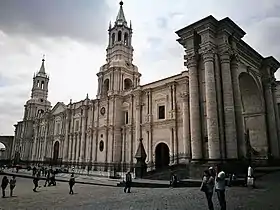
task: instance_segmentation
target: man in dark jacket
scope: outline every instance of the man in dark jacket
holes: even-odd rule
[[[8,176],[4,176],[2,180],[1,186],[2,190],[2,197],[5,198],[5,190],[7,187],[9,183],[9,181],[7,177]]]
[[[128,189],[128,193],[130,193],[131,188],[132,178],[130,171],[128,171],[126,175],[125,184],[124,192],[126,193],[127,188]]]
[[[37,192],[37,188],[39,184],[39,174],[38,174],[34,177],[33,182],[34,186],[33,191],[36,192]]]
[[[70,190],[69,194],[74,194],[73,189],[73,187],[75,183],[74,173],[73,172],[70,178],[69,183]]]

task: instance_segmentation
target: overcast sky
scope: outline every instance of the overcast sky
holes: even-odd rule
[[[119,7],[118,0],[17,0],[0,0],[0,135],[13,135],[15,122],[22,120],[24,105],[30,97],[33,73],[39,70],[41,63],[42,55],[46,53],[46,71],[50,74],[49,93],[49,99],[53,106],[59,101],[66,103],[71,99],[77,101],[85,98],[88,92],[90,98],[95,98],[97,90],[97,73],[101,65],[105,63],[105,51],[108,39],[108,26],[110,20],[114,21]],[[133,30],[134,62],[142,73],[141,84],[146,83],[179,73],[184,70],[183,61],[183,49],[176,41],[177,37],[175,31],[187,25],[211,14],[218,19],[228,16],[240,26],[247,34],[244,39],[263,56],[273,55],[276,59],[280,60],[280,0],[196,0],[124,0],[124,10],[127,21],[132,20]],[[276,75],[280,80],[280,74]]]

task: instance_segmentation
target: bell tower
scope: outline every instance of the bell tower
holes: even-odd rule
[[[115,21],[113,27],[110,21],[108,32],[109,34],[108,46],[106,50],[106,64],[101,67],[99,73],[97,74],[98,78],[98,87],[97,98],[107,97],[109,95],[121,95],[126,92],[133,89],[140,85],[140,79],[141,75],[138,71],[138,68],[132,63],[133,59],[132,34],[132,27],[131,20],[129,26],[128,25],[124,14],[123,7],[123,3],[121,0],[119,10]]]
[[[48,89],[49,77],[46,73],[45,68],[45,61],[44,57],[43,57],[41,66],[39,71],[35,74],[34,73],[33,82],[33,86],[31,92],[31,99],[30,99],[26,102],[24,114],[24,119],[26,120],[30,120],[40,116],[41,115],[47,110],[51,108],[51,103],[47,100],[48,98]]]

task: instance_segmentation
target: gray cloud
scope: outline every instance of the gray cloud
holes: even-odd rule
[[[97,43],[104,40],[104,33],[108,24],[108,19],[107,15],[109,9],[105,1],[101,0],[84,0],[80,1],[74,0],[23,0],[10,0],[6,1],[0,1],[0,29],[9,34],[22,35],[36,35],[52,37],[58,37],[63,36]]]

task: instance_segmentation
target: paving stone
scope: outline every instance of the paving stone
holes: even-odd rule
[[[131,194],[125,194],[122,188],[110,187],[103,187],[88,185],[80,185],[78,184],[74,186],[75,195],[68,195],[68,183],[59,183],[54,187],[43,187],[39,188],[39,192],[35,193],[32,190],[33,185],[32,180],[28,179],[18,178],[15,193],[15,197],[9,198],[0,198],[0,210],[9,210],[26,209],[30,210],[47,209],[70,210],[74,209],[97,210],[109,210],[113,209],[130,210],[150,209],[155,210],[163,210],[167,209],[172,210],[194,210],[207,209],[207,202],[203,193],[197,188],[178,188],[172,189],[150,188],[133,188]],[[240,209],[249,210],[273,210],[280,209],[279,195],[280,183],[278,179],[280,172],[267,175],[257,182],[259,188],[254,190],[240,187],[236,187],[228,188],[226,193],[227,205],[227,209],[242,210]],[[216,209],[219,209],[216,195],[213,195],[213,201]],[[43,182],[39,183],[42,187]]]

